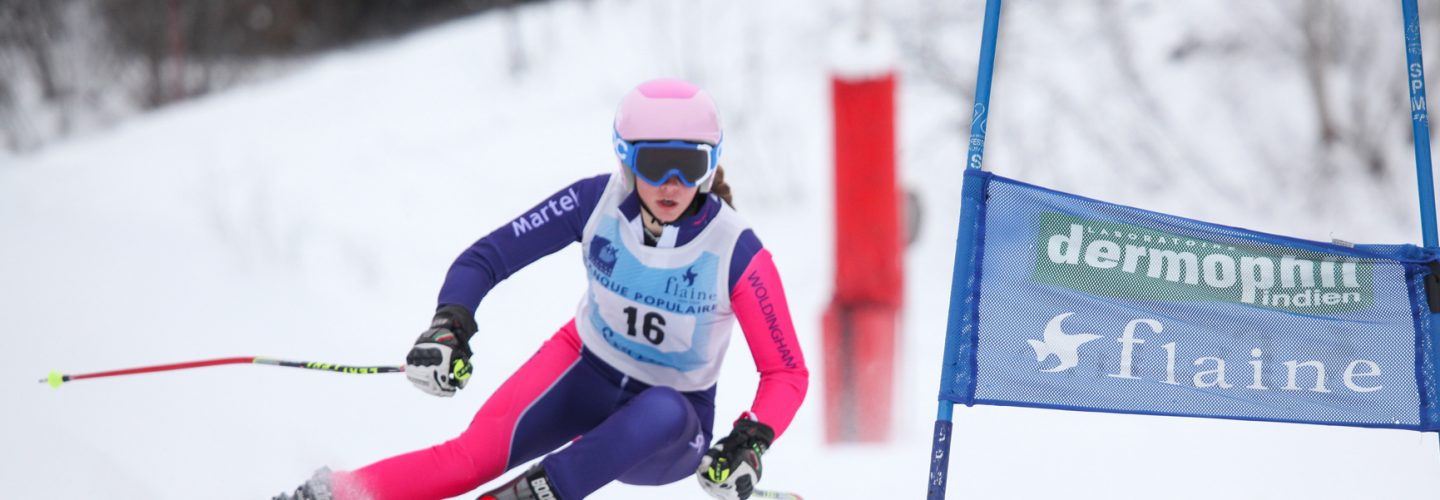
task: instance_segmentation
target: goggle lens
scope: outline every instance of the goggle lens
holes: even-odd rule
[[[661,186],[672,177],[676,177],[687,187],[694,187],[708,178],[714,164],[714,150],[710,145],[674,141],[666,143],[631,143],[628,165],[637,176],[652,185]]]
[[[710,169],[710,156],[709,151],[693,148],[646,147],[635,150],[633,166],[635,173],[653,185],[662,185],[672,176],[676,176],[688,187],[692,187],[704,180]]]

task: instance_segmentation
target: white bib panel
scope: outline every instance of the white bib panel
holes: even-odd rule
[[[619,206],[631,192],[622,175],[613,175],[582,233],[582,254],[590,283],[576,313],[576,323],[583,345],[607,363],[647,385],[672,387],[680,391],[701,391],[715,384],[730,338],[734,317],[729,295],[730,262],[738,238],[747,227],[731,208],[723,205],[706,227],[692,240],[674,248],[645,247],[639,219],[628,221]],[[675,238],[672,227],[663,237]]]

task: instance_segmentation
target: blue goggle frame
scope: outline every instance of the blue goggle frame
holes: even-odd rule
[[[677,140],[661,141],[629,141],[622,139],[616,130],[614,137],[615,152],[623,164],[638,178],[653,186],[659,187],[673,177],[678,179],[686,187],[695,187],[707,181],[716,169],[721,151],[721,144],[712,145],[705,143]],[[687,176],[683,169],[678,167],[666,168],[639,168],[638,159],[645,155],[646,150],[698,151],[705,153],[706,159],[705,171],[697,176]],[[646,170],[650,171],[648,176]]]

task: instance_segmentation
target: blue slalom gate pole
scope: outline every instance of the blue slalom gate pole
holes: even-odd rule
[[[1002,0],[987,0],[985,14],[966,169],[980,172],[983,158],[996,44]],[[968,287],[974,275],[973,258],[979,214],[979,197],[970,191],[980,188],[981,183],[967,176],[964,183],[966,195],[963,200],[956,249],[953,288]],[[928,500],[943,500],[946,493],[954,401],[941,397],[934,432],[927,496]],[[952,301],[947,328],[946,358],[957,350],[957,333],[962,327],[963,320],[954,302],[955,290],[952,290]],[[942,394],[952,379],[953,363],[946,362],[942,372]]]
[[[1416,0],[1402,0],[1402,9],[1404,17],[1408,83],[1411,107],[1417,178],[1420,206],[1423,243],[1426,248],[1437,248],[1436,216],[1430,148],[1428,118],[1419,16]]]
[[[1428,117],[1419,14],[1416,0],[1402,0],[1407,62],[1407,72],[1412,118],[1412,124],[1423,243],[1427,249],[1435,250],[1440,244],[1437,240],[1436,217],[1431,156],[1430,149]],[[1432,309],[1430,325],[1432,356],[1440,360],[1440,341],[1440,322]]]
[[[967,169],[981,170],[988,117],[988,109],[992,84],[996,45],[1002,0],[987,0],[977,78],[969,147]]]

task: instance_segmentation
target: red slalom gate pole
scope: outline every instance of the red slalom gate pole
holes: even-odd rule
[[[58,389],[63,383],[79,380],[191,369],[204,367],[237,364],[256,364],[355,374],[400,373],[404,371],[404,366],[353,366],[315,362],[281,360],[262,357],[231,357],[129,368],[109,371],[68,375],[53,370],[47,378],[38,381]]]
[[[903,289],[901,191],[897,182],[895,130],[896,74],[892,67],[862,74],[838,74],[831,83],[834,129],[835,194],[835,290],[823,320],[825,382],[824,395],[827,442],[885,442],[890,436],[900,311]]]

